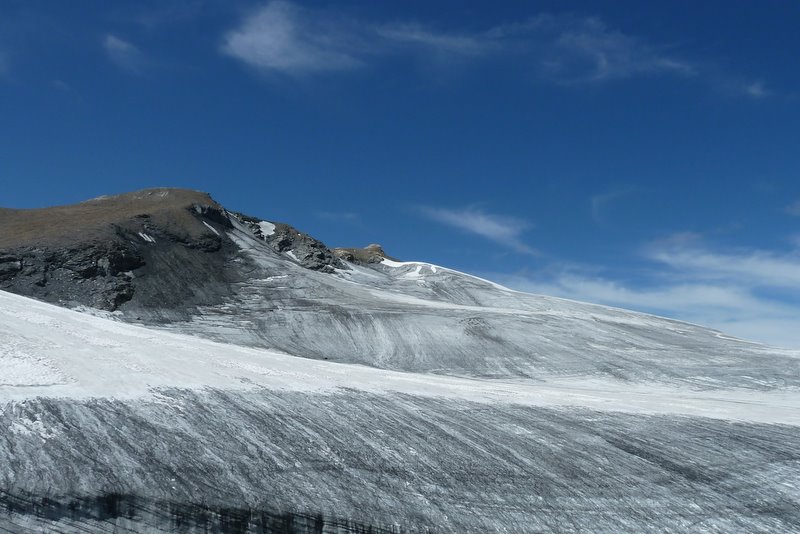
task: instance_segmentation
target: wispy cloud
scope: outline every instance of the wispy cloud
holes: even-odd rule
[[[644,38],[615,29],[598,17],[581,17],[570,14],[540,14],[529,19],[487,28],[481,31],[445,30],[433,28],[414,20],[389,23],[343,16],[341,12],[300,6],[283,0],[276,0],[253,11],[224,36],[220,51],[262,72],[298,75],[349,71],[372,64],[386,57],[414,54],[423,61],[439,59],[473,61],[503,56],[519,62],[520,71],[535,71],[542,81],[564,85],[602,84],[641,76],[664,76],[687,79],[699,79],[711,86],[728,87],[727,92],[762,99],[771,94],[763,81],[733,84],[732,78],[721,75],[719,70],[681,56],[674,48],[651,43]]]
[[[408,23],[383,26],[376,29],[377,35],[389,42],[393,42],[397,45],[406,45],[417,46],[426,51],[432,51],[442,54],[469,57],[478,57],[499,50],[501,44],[481,34],[471,35],[466,33],[460,34],[451,34],[434,31],[417,23]]]
[[[599,277],[566,271],[548,280],[537,280],[519,276],[513,276],[509,278],[514,286],[537,293],[555,295],[585,301],[602,303],[630,308],[660,312],[708,323],[725,319],[724,314],[738,315],[746,309],[749,315],[761,316],[766,312],[778,311],[787,312],[790,308],[779,304],[765,303],[742,288],[702,283],[686,283],[639,287]]]
[[[779,255],[773,252],[757,250],[744,250],[722,253],[711,250],[693,240],[683,240],[676,242],[668,240],[666,244],[658,243],[646,248],[646,256],[671,268],[675,272],[696,280],[709,280],[753,288],[776,288],[793,290],[800,292],[800,256],[793,254]]]
[[[791,204],[785,208],[786,213],[793,216],[800,216],[800,200],[798,200]]]
[[[765,86],[764,82],[760,81],[756,81],[743,85],[742,90],[746,95],[756,99],[766,98],[764,97],[770,96],[771,92]]]
[[[627,78],[640,75],[661,74],[684,76],[696,75],[696,67],[686,60],[668,54],[650,45],[641,39],[611,28],[598,17],[578,17],[566,14],[559,15],[543,14],[523,22],[496,27],[489,31],[489,35],[506,40],[520,40],[527,44],[543,77],[558,83],[571,84],[601,82]]]
[[[69,92],[67,91],[71,91],[71,86],[62,80],[58,79],[52,81],[52,83],[53,87],[59,90]]]
[[[112,34],[107,34],[103,40],[102,45],[109,59],[117,66],[123,70],[135,74],[140,74],[145,65],[145,58],[138,48],[129,42]]]
[[[224,35],[221,51],[260,71],[299,75],[352,70],[366,65],[377,58],[409,53],[421,50],[440,56],[478,57],[495,48],[495,44],[480,35],[456,34],[434,31],[418,23],[381,24],[346,17],[339,13],[318,9],[308,8],[280,0],[276,0],[250,13],[238,27]]]
[[[608,205],[614,201],[632,192],[630,189],[622,189],[620,190],[615,190],[595,195],[590,198],[591,214],[596,223],[602,221],[604,212]]]
[[[717,66],[708,64],[704,66],[705,72],[703,73],[707,83],[722,94],[735,97],[745,97],[755,101],[765,99],[776,96],[778,93],[767,85],[763,80],[752,79],[748,79],[732,75],[722,70]]]
[[[251,13],[240,26],[226,35],[222,45],[222,52],[260,70],[296,74],[304,74],[348,70],[359,67],[363,64],[361,57],[366,51],[353,27],[342,20],[283,1],[275,1]]]
[[[458,229],[490,240],[524,254],[538,255],[537,251],[522,240],[522,234],[532,226],[526,221],[512,217],[488,213],[476,207],[470,207],[458,209],[451,209],[423,206],[418,208],[420,214],[430,219]]]
[[[681,234],[649,245],[645,250],[645,257],[654,265],[648,269],[649,276],[637,277],[637,281],[615,280],[575,266],[552,267],[546,271],[508,276],[494,276],[498,281],[520,290],[650,312],[712,327],[743,338],[775,344],[800,348],[800,256],[792,253],[782,255],[772,252],[757,250],[718,251],[711,248],[696,234]]]
[[[496,280],[510,287],[523,291],[603,304],[657,314],[706,326],[746,339],[782,346],[800,348],[800,323],[797,306],[788,305],[771,299],[753,294],[749,288],[730,285],[699,283],[666,284],[658,286],[639,287],[607,279],[566,272],[543,280],[535,276],[493,276]]]

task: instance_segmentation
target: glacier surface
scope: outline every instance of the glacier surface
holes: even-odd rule
[[[235,221],[225,234],[238,248],[229,268],[240,270],[221,301],[183,311],[133,306],[114,313],[82,313],[0,291],[0,532],[125,532],[800,532],[800,353],[742,341],[699,326],[611,308],[516,292],[457,271],[421,262],[385,262],[318,272],[301,267],[288,250],[276,253],[261,236]]]

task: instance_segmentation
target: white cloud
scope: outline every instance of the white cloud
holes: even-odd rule
[[[611,27],[598,17],[579,17],[567,14],[542,14],[527,20],[488,28],[483,31],[436,30],[412,20],[389,23],[348,18],[330,10],[304,7],[282,0],[276,0],[250,13],[239,25],[224,36],[221,49],[223,53],[263,72],[303,75],[327,72],[349,71],[386,57],[414,54],[420,61],[437,60],[441,69],[452,60],[458,59],[475,61],[500,55],[519,61],[521,70],[536,70],[543,81],[565,85],[596,84],[637,77],[657,75],[698,79],[730,93],[762,98],[770,94],[764,82],[736,83],[710,66],[685,59],[665,48],[654,45],[641,38]]]
[[[682,283],[648,287],[636,287],[603,278],[571,273],[567,271],[544,280],[519,276],[506,277],[505,283],[510,283],[512,287],[536,293],[554,295],[577,300],[602,303],[623,307],[678,315],[687,320],[707,319],[713,316],[713,322],[729,315],[739,317],[742,310],[747,310],[749,314],[761,314],[788,311],[788,307],[763,301],[755,297],[743,288],[732,286],[697,283]]]
[[[747,80],[736,76],[732,76],[721,71],[712,65],[708,65],[706,76],[710,84],[722,93],[730,96],[745,97],[755,100],[760,100],[768,98],[777,94],[762,80]]]
[[[534,53],[534,59],[543,77],[558,83],[571,84],[601,82],[627,78],[640,75],[661,74],[692,76],[696,74],[696,67],[687,61],[664,53],[638,38],[610,28],[598,17],[578,17],[571,15],[542,14],[524,22],[499,26],[489,31],[489,36],[506,41],[523,43]]]
[[[744,93],[749,96],[753,98],[758,99],[764,98],[770,95],[770,91],[767,90],[765,84],[761,81],[757,81],[745,85],[743,88]]]
[[[225,35],[221,48],[223,53],[263,72],[275,72],[293,75],[304,75],[327,72],[346,71],[364,66],[374,58],[406,54],[422,49],[436,55],[472,57],[483,55],[495,46],[483,37],[466,34],[451,34],[433,31],[417,23],[408,23],[384,25],[344,17],[324,10],[301,7],[292,3],[276,0],[253,12],[236,28]]]
[[[451,33],[433,30],[413,21],[390,24],[379,24],[348,19],[320,10],[300,7],[292,3],[277,0],[251,13],[240,26],[227,34],[222,45],[223,52],[263,71],[303,74],[347,70],[362,66],[375,57],[413,52],[421,49],[435,56],[477,58],[504,51],[510,52],[514,46],[520,45],[532,52],[548,78],[563,82],[600,81],[628,77],[642,73],[665,72],[685,75],[694,73],[691,66],[677,59],[660,55],[638,40],[609,29],[598,19],[543,15],[524,23],[499,26],[483,32]]]
[[[144,56],[136,46],[112,34],[107,34],[103,41],[103,47],[110,60],[120,68],[130,73],[139,74],[143,68],[145,64]]]
[[[793,216],[800,216],[800,200],[798,200],[785,208],[785,211],[789,214]]]
[[[597,222],[601,222],[605,208],[613,201],[630,193],[632,191],[625,189],[627,190],[617,190],[592,196],[590,200],[592,218]]]
[[[359,56],[363,53],[362,46],[354,31],[340,20],[330,19],[310,10],[301,8],[287,2],[275,1],[256,11],[246,18],[240,27],[230,32],[225,36],[222,48],[224,53],[262,71],[272,71],[290,74],[304,74],[353,69],[364,64]]]
[[[484,55],[499,48],[499,44],[483,35],[455,34],[449,34],[437,32],[425,28],[418,24],[399,24],[377,28],[377,34],[382,38],[396,43],[416,46],[442,54],[470,57],[475,57]]]
[[[696,279],[722,281],[755,288],[766,287],[796,290],[800,292],[800,255],[778,255],[772,252],[753,250],[725,253],[712,252],[701,245],[690,243],[669,243],[665,245],[657,244],[648,248],[646,256],[668,266],[684,276]]]
[[[459,209],[454,209],[427,207],[420,207],[418,212],[430,219],[490,240],[513,249],[523,254],[538,255],[537,251],[523,242],[521,237],[524,231],[531,227],[530,223],[516,218],[487,213],[475,207],[470,207]]]
[[[552,49],[545,55],[546,69],[559,80],[565,82],[595,82],[626,78],[644,74],[668,74],[686,76],[695,74],[694,67],[684,61],[664,55],[635,38],[610,29],[601,20],[594,18],[587,18],[580,20],[566,22],[552,44]]]

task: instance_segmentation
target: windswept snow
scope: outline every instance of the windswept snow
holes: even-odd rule
[[[409,278],[419,277],[424,266],[434,275],[441,271],[465,277],[471,278],[489,285],[493,288],[508,292],[516,292],[511,289],[486,279],[477,276],[452,269],[442,267],[431,263],[410,261],[411,262],[401,262],[390,260],[384,258],[380,264],[394,268],[414,268],[413,273],[409,274],[409,271],[406,270],[405,276]]]
[[[391,371],[362,366],[304,359],[270,350],[256,349],[218,343],[189,336],[125,324],[68,310],[0,291],[0,339],[7,341],[0,355],[3,379],[0,385],[0,401],[19,400],[41,396],[82,398],[93,397],[122,398],[151,397],[161,388],[269,389],[328,393],[348,388],[374,394],[392,392],[486,403],[507,403],[534,406],[577,406],[609,411],[695,415],[715,418],[800,425],[800,391],[761,392],[746,390],[694,391],[655,384],[629,384],[600,379],[554,379],[546,382],[476,379]]]

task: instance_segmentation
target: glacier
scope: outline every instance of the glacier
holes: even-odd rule
[[[8,287],[53,303],[0,290],[0,532],[697,532],[800,532],[800,352],[751,343],[696,325],[624,310],[513,291],[486,280],[426,262],[372,261],[336,259],[317,241],[283,225],[202,206],[180,216],[188,237],[175,241],[175,216],[144,217],[138,204],[127,208],[134,217],[101,239],[115,239],[114,252],[128,271],[77,279],[50,264],[52,290],[19,277],[40,275],[24,263],[43,256],[38,251],[9,254]],[[126,300],[96,297],[116,285],[122,279]],[[170,190],[138,195],[152,204],[178,195]],[[81,206],[82,214],[107,200]],[[113,310],[91,307],[111,301]]]

